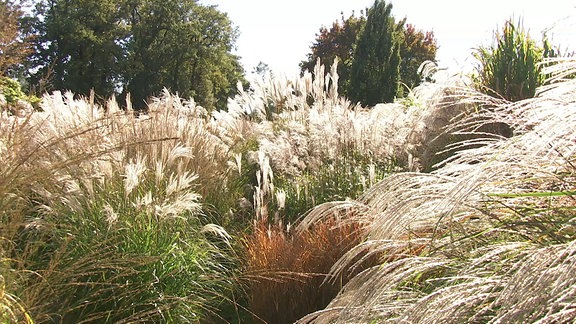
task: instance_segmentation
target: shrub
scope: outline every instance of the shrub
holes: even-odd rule
[[[0,93],[4,98],[6,102],[5,104],[8,109],[13,113],[17,110],[26,109],[28,105],[35,107],[39,106],[40,99],[35,96],[28,96],[22,91],[21,86],[16,80],[6,77],[0,75]],[[4,108],[2,103],[0,100],[0,108]]]
[[[0,90],[5,97],[7,101],[7,103],[12,104],[16,104],[17,100],[25,98],[26,96],[22,91],[19,83],[16,81],[7,77],[0,77]]]

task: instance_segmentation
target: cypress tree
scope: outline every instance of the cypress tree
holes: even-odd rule
[[[380,0],[376,0],[369,10],[365,27],[358,40],[355,54],[351,69],[351,76],[348,94],[351,100],[360,102],[364,105],[371,106],[383,102],[392,102],[398,93],[400,76],[400,48],[404,19],[397,24],[391,13],[392,5]]]

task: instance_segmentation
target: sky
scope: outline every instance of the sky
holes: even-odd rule
[[[515,20],[522,18],[524,27],[529,31],[531,37],[539,41],[542,37],[542,32],[546,31],[553,44],[559,45],[565,50],[576,51],[576,2],[563,0],[534,1],[530,0],[485,0],[481,1],[455,0],[390,0],[393,6],[392,15],[398,19],[405,18],[418,29],[426,31],[433,31],[438,43],[437,60],[440,67],[462,70],[468,69],[475,63],[470,53],[480,45],[490,45],[495,30],[500,28],[511,16]],[[227,13],[234,25],[239,29],[240,35],[236,43],[235,54],[239,55],[246,73],[250,73],[259,62],[266,63],[276,75],[292,76],[299,73],[298,63],[305,59],[316,36],[322,26],[330,26],[343,15],[347,18],[354,10],[358,16],[360,11],[372,5],[374,0],[281,0],[202,0],[201,4],[216,5],[219,10]]]

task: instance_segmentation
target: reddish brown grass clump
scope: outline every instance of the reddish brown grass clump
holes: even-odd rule
[[[253,233],[245,239],[246,266],[250,299],[250,309],[258,320],[269,323],[292,323],[305,315],[317,310],[322,309],[336,296],[342,286],[353,276],[349,273],[335,280],[325,280],[332,266],[341,257],[352,247],[360,243],[362,231],[358,224],[337,224],[335,220],[328,220],[321,223],[316,224],[307,231],[291,233],[276,225],[268,225],[262,222],[256,225]]]

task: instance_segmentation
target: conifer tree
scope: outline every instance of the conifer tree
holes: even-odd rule
[[[348,93],[351,100],[360,102],[364,105],[371,106],[381,102],[392,102],[398,93],[400,76],[400,48],[404,19],[397,24],[391,13],[392,5],[380,0],[376,0],[369,10],[365,27],[358,40],[356,51],[351,69],[350,87]]]

